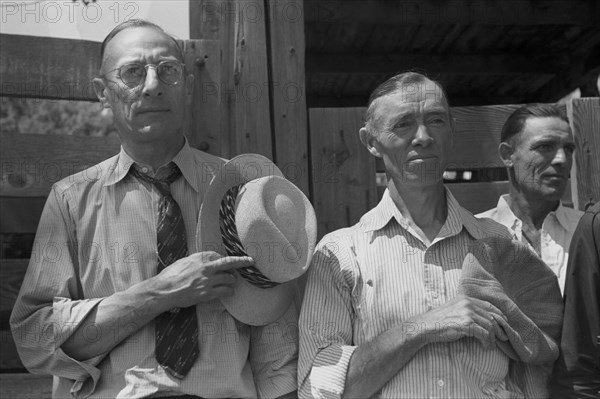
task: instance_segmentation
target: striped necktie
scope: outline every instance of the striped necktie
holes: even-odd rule
[[[155,352],[158,363],[172,376],[178,379],[184,379],[199,355],[198,340],[198,326],[195,306],[184,308],[177,308],[159,315],[155,320],[155,335],[156,343]],[[158,209],[157,238],[158,272],[160,272],[177,260],[187,255],[187,241],[183,218],[180,207],[171,195],[170,185],[181,176],[181,170],[172,162],[160,170],[154,178],[140,172],[134,167],[130,168],[132,175],[139,179],[153,184],[161,194]]]

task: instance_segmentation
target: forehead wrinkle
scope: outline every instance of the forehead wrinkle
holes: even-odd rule
[[[102,74],[105,70],[107,65],[111,65],[112,69],[119,61],[121,66],[126,63],[142,61],[148,58],[146,51],[151,50],[150,58],[158,58],[163,52],[165,60],[172,58],[177,61],[184,62],[181,58],[182,54],[179,48],[172,37],[165,33],[150,27],[131,27],[121,31],[109,41],[106,47],[100,70]],[[150,43],[144,40],[146,36],[142,35],[138,36],[135,40],[126,35],[132,31],[146,29],[157,33],[167,40],[161,43]],[[134,43],[137,53],[133,53],[130,49]],[[114,56],[116,52],[119,56]]]

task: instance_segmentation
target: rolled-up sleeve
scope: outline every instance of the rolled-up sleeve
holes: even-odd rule
[[[72,392],[75,397],[86,397],[92,392],[100,376],[100,370],[96,367],[104,355],[81,361],[75,360],[64,353],[61,346],[75,331],[80,324],[102,299],[82,299],[81,286],[78,277],[75,225],[71,216],[68,201],[64,192],[55,185],[48,198],[39,224],[29,265],[11,316],[10,324],[14,340],[23,363],[30,372],[38,374],[48,374],[73,380]]]
[[[265,326],[252,327],[251,340],[249,359],[252,369],[258,398],[275,398],[297,390],[298,329],[299,305],[297,298],[291,305],[283,316],[278,320]]]
[[[353,279],[348,276],[354,261],[350,247],[325,237],[317,249],[312,261],[299,323],[300,333],[300,349],[298,371],[299,396],[303,398],[339,398],[344,390],[346,376],[350,359],[356,347],[353,341],[353,309],[351,299],[352,288],[348,281]]]

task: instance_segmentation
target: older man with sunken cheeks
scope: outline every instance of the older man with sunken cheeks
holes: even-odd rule
[[[398,398],[450,397],[522,397],[524,391],[509,379],[509,358],[495,343],[508,340],[498,321],[507,317],[488,301],[458,294],[463,263],[469,247],[479,239],[490,237],[508,237],[507,229],[492,220],[476,218],[459,204],[443,183],[443,171],[453,144],[453,121],[447,99],[441,85],[420,74],[409,72],[392,77],[375,89],[369,101],[365,125],[359,132],[361,141],[372,155],[383,160],[388,178],[388,187],[378,205],[364,215],[356,225],[330,233],[320,241],[312,261],[300,318],[299,397]]]
[[[426,240],[431,241],[437,234],[446,219],[446,202],[442,176],[445,168],[448,153],[452,148],[453,125],[448,105],[442,90],[436,83],[427,80],[418,85],[408,86],[394,93],[375,99],[371,105],[374,110],[372,121],[360,130],[360,138],[371,154],[383,160],[390,183],[390,195],[403,214],[411,221],[414,227]]]

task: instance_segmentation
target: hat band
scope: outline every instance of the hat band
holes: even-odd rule
[[[243,184],[240,184],[229,189],[222,199],[219,214],[219,222],[222,239],[228,256],[248,256],[239,238],[234,218],[235,212],[235,206],[238,194]],[[253,285],[263,289],[272,288],[280,284],[272,281],[254,266],[237,268],[238,273],[247,281]]]

